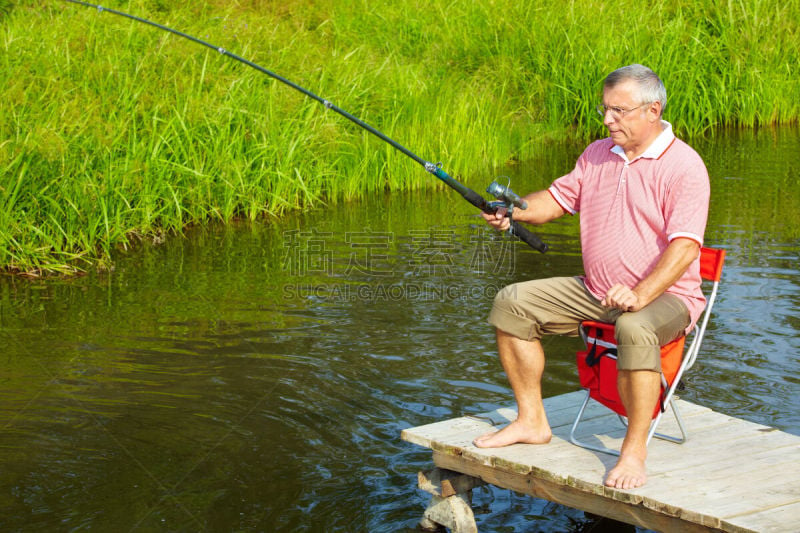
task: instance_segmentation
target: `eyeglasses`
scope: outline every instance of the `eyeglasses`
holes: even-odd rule
[[[635,110],[650,104],[653,102],[647,102],[636,107],[629,109],[624,109],[619,107],[613,106],[606,106],[605,104],[601,104],[596,107],[596,110],[600,116],[604,119],[607,112],[611,112],[611,115],[614,120],[618,120],[622,118],[629,113]]]

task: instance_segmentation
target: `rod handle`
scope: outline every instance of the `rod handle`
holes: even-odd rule
[[[437,165],[430,163],[426,163],[425,168],[449,186],[459,192],[464,199],[479,209],[487,213],[493,213],[497,211],[485,198],[456,180],[449,175]],[[512,219],[510,230],[511,234],[515,236],[539,252],[544,253],[548,250],[548,245],[542,241],[540,237],[530,231],[522,225]]]
[[[517,221],[511,220],[510,232],[515,236],[527,244],[532,248],[544,254],[548,249],[548,245],[542,241],[540,237],[529,230]]]

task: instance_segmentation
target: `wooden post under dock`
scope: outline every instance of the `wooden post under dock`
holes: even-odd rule
[[[654,438],[649,445],[648,480],[645,486],[635,490],[618,490],[605,487],[602,482],[607,471],[615,464],[617,457],[575,446],[568,441],[570,428],[585,394],[580,391],[546,399],[545,405],[554,436],[548,445],[514,445],[504,448],[480,449],[471,444],[474,438],[516,418],[514,409],[502,409],[479,415],[462,417],[404,430],[401,439],[433,450],[433,461],[438,469],[420,474],[420,488],[432,493],[433,498],[421,524],[429,528],[439,523],[458,533],[477,530],[469,504],[472,488],[484,482],[656,531],[800,532],[800,437],[722,414],[679,399],[679,408],[688,432],[688,442],[677,444]],[[615,413],[591,401],[578,435],[583,440],[618,449],[625,430]],[[677,425],[669,412],[659,426],[659,432],[677,433]]]

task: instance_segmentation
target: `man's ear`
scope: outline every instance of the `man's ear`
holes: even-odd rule
[[[648,113],[648,117],[649,121],[653,122],[661,119],[662,113],[663,112],[662,105],[660,101],[657,101],[650,103],[647,111]]]

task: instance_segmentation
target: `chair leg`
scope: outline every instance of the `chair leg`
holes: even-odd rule
[[[688,434],[676,403],[673,397],[668,402],[680,430],[680,437],[659,433],[655,431],[664,413],[661,413],[652,421],[651,426],[647,439],[647,444],[654,437],[678,444],[685,442],[688,438]],[[577,428],[582,420],[589,402],[591,398],[588,390],[586,396],[581,406],[571,429],[569,437],[570,442],[578,446],[595,451],[609,454],[619,456],[620,452],[618,450],[596,445],[579,440],[576,435]],[[617,415],[621,422],[627,429],[627,419],[621,415]]]
[[[661,433],[655,431],[664,413],[659,413],[655,419],[651,422],[651,426],[647,438],[647,444],[649,444],[653,437],[679,444],[681,444],[687,440],[688,434],[685,428],[683,421],[676,403],[670,397],[669,405],[672,410],[681,433],[680,437],[673,436]],[[621,415],[618,416],[621,422],[627,427],[627,419]]]
[[[653,422],[653,426],[651,429],[651,434],[648,438],[648,443],[651,436],[652,436],[675,443],[680,444],[684,443],[687,439],[688,435],[677,405],[674,401],[674,398],[670,398],[669,404],[678,425],[681,435],[680,437],[673,436],[655,432],[656,427],[663,413],[660,413],[658,418]]]
[[[569,438],[570,442],[578,446],[591,450],[618,456],[620,455],[620,451],[609,448],[592,444],[578,440],[575,434],[578,426],[582,419],[590,399],[590,394],[587,390],[586,397],[572,426]]]

